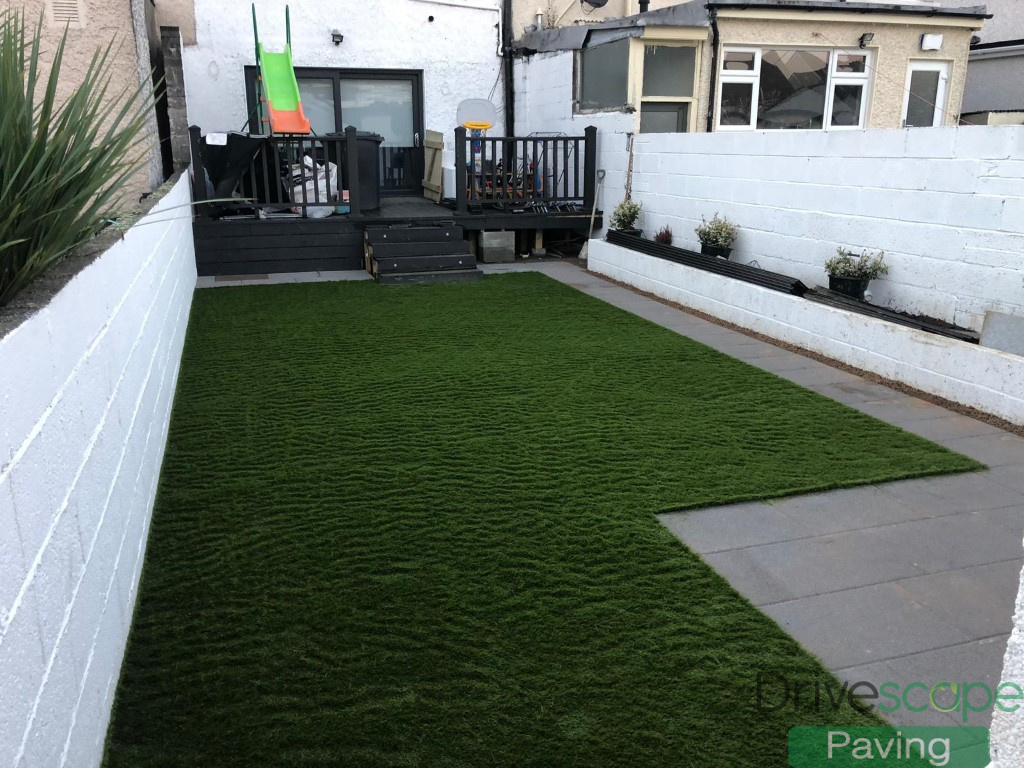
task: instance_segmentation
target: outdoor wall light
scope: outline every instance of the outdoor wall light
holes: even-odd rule
[[[344,40],[344,36],[339,30],[335,29],[331,31],[331,37],[332,41],[336,46],[341,44]]]
[[[869,32],[861,35],[859,39],[859,47],[862,49],[866,48],[869,43],[873,41],[874,37],[874,33]]]

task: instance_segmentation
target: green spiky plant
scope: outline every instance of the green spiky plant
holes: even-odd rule
[[[9,302],[13,296],[41,273],[95,236],[110,218],[122,185],[142,166],[146,123],[152,107],[152,86],[147,83],[116,93],[109,86],[116,47],[113,43],[95,51],[80,85],[62,102],[56,94],[67,40],[66,30],[53,53],[49,74],[44,77],[44,55],[41,48],[42,20],[30,31],[21,12],[0,12],[0,259],[0,307]]]

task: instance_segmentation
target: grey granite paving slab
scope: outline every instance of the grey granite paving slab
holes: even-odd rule
[[[902,556],[898,547],[900,543],[877,533],[878,528],[816,536],[812,538],[762,545],[746,550],[751,557],[766,570],[775,575],[788,590],[798,597],[806,597],[892,581],[925,573],[924,568]],[[735,584],[740,591],[746,593],[746,584]]]
[[[1007,561],[924,575],[895,582],[895,586],[908,594],[912,600],[941,614],[971,637],[980,639],[1009,633],[1013,626],[1012,614],[1006,613],[1006,603],[1015,601],[1023,557]]]
[[[932,517],[971,511],[980,511],[1024,504],[1024,496],[1021,492],[992,480],[988,471],[909,480],[884,485],[887,491],[907,505],[919,510],[923,516]]]
[[[908,595],[891,584],[876,584],[846,591],[840,594],[829,593],[763,606],[763,610],[832,669],[846,668],[968,642],[973,639],[941,615],[913,601]]]
[[[866,486],[829,492],[811,494],[770,501],[772,506],[795,524],[803,537],[849,531],[896,523],[925,517],[922,512],[893,495],[888,484],[880,486]]]
[[[1024,465],[1024,440],[1006,432],[1001,432],[997,434],[972,437],[962,437],[950,440],[935,440],[953,451],[966,455],[991,467],[1011,465],[1019,466]]]
[[[703,510],[663,514],[658,517],[666,527],[700,554],[740,548],[798,538],[801,532],[773,506],[760,502],[751,502]]]

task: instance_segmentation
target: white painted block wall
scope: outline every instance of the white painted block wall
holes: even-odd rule
[[[125,237],[72,279],[51,302],[0,341],[0,766],[89,768],[100,763],[111,706],[132,617],[196,273],[187,178],[182,178],[145,218],[125,233]]]
[[[1024,316],[1024,127],[966,127],[890,131],[818,132],[813,131],[639,135],[635,147],[633,192],[645,209],[640,224],[650,234],[665,225],[672,227],[676,245],[694,248],[699,245],[693,230],[703,216],[726,215],[742,229],[732,258],[796,277],[810,285],[826,283],[823,265],[838,246],[885,251],[892,273],[870,285],[874,301],[890,308],[935,317],[980,331],[987,309]]]
[[[499,127],[493,133],[500,136],[503,124],[503,91],[499,78],[500,0],[362,0],[342,3],[335,0],[256,0],[260,39],[268,50],[283,50],[285,42],[285,6],[290,5],[293,62],[296,67],[423,70],[425,129],[444,132],[447,143],[452,142],[458,103],[467,98],[491,98],[498,110]],[[243,67],[255,64],[250,1],[195,0],[197,44],[183,48],[183,65],[189,122],[209,131],[246,130],[248,116]],[[344,41],[336,47],[330,36],[335,28],[344,35]]]
[[[819,353],[852,366],[997,416],[1017,424],[1024,424],[1024,358],[864,316],[619,247],[600,240],[590,240],[588,269],[655,295],[762,334]]]
[[[598,128],[598,151],[597,168],[606,170],[606,176],[597,198],[598,206],[604,213],[606,222],[613,208],[624,198],[628,151],[627,134],[633,130],[633,115],[621,112],[612,112],[574,115],[572,111],[573,93],[573,54],[569,52],[541,53],[515,61],[516,119],[516,135],[528,135],[535,132],[582,136],[586,127],[593,125]]]

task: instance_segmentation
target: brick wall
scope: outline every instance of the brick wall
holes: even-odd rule
[[[196,273],[189,207],[189,180],[183,177],[147,217],[64,287],[49,304],[0,340],[0,765],[33,768],[99,766],[113,696],[131,620]]]

